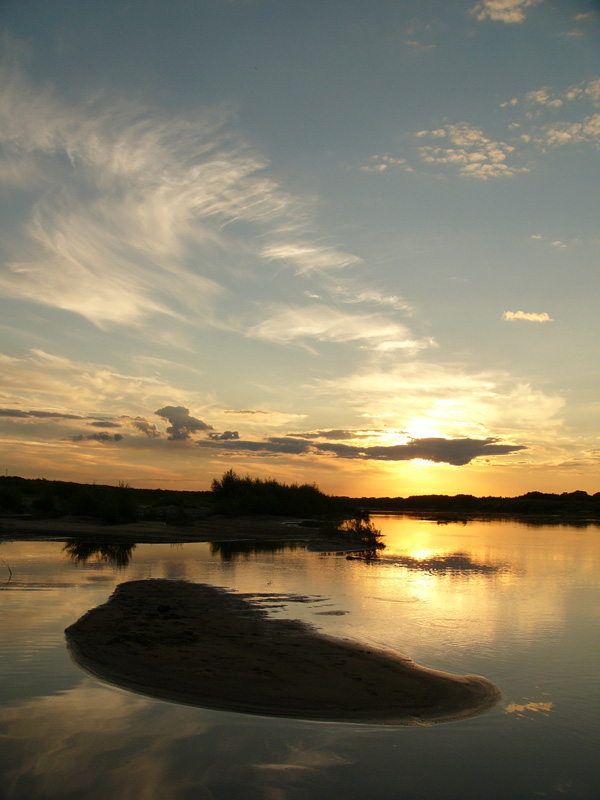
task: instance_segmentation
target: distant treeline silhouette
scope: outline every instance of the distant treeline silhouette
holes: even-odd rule
[[[0,477],[0,513],[45,518],[55,518],[69,516],[94,518],[105,524],[120,524],[144,520],[158,520],[184,525],[212,513],[236,516],[257,514],[330,518],[348,516],[348,509],[338,500],[323,493],[314,484],[288,485],[273,479],[241,477],[230,469],[219,479],[214,479],[211,491],[185,491],[136,489],[121,481],[118,487],[113,486],[13,477]]]
[[[377,497],[343,498],[345,502],[370,511],[411,512],[424,512],[462,515],[504,515],[509,516],[540,515],[573,516],[600,519],[600,492],[590,495],[584,491],[565,492],[560,494],[546,493],[534,491],[515,497],[500,497],[494,496],[478,497],[466,494],[450,495],[421,495],[404,497]]]
[[[206,513],[210,492],[205,492],[141,489],[136,489],[123,482],[115,486],[35,479],[8,476],[0,478],[0,514],[23,515],[39,518],[58,518],[68,516],[92,518],[106,524],[120,524],[138,521],[158,519],[178,523],[185,523],[197,513]]]
[[[477,497],[470,495],[419,495],[407,497],[337,497],[324,494],[315,484],[288,485],[272,478],[266,479],[241,477],[230,469],[219,479],[213,480],[211,491],[187,491],[134,488],[123,482],[116,486],[101,485],[6,476],[0,476],[0,513],[6,515],[22,515],[41,518],[57,518],[66,516],[89,517],[107,524],[119,524],[141,520],[161,520],[175,524],[186,524],[212,513],[235,515],[267,514],[311,518],[350,518],[357,512],[387,511],[391,513],[429,513],[450,518],[482,515],[524,517],[543,516],[600,520],[600,492],[590,495],[583,490],[558,494],[530,492],[518,497]]]

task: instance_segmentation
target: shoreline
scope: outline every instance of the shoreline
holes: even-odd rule
[[[26,520],[15,518],[0,518],[0,541],[55,541],[84,542],[102,545],[119,544],[133,545],[140,544],[231,543],[237,542],[250,543],[292,543],[304,545],[308,551],[325,553],[362,552],[380,549],[382,545],[363,542],[348,538],[323,535],[318,527],[303,525],[301,520],[297,518],[263,516],[241,517],[227,517],[214,515],[183,526],[178,526],[158,521],[137,522],[110,526],[99,523],[94,520],[70,519],[52,519]]]
[[[120,584],[106,603],[89,611],[65,631],[71,658],[82,670],[108,683],[155,698],[221,710],[313,720],[398,725],[428,725],[468,718],[489,710],[500,701],[501,691],[489,680],[476,676],[459,676],[420,667],[403,655],[326,636],[300,621],[274,619],[246,598],[215,586],[152,578]]]
[[[64,517],[60,518],[35,518],[18,516],[0,516],[0,542],[10,540],[51,541],[80,540],[89,542],[134,544],[254,541],[272,541],[305,543],[308,549],[322,552],[370,550],[376,548],[343,538],[332,538],[322,535],[319,528],[303,524],[304,519],[263,515],[232,517],[210,515],[184,525],[177,525],[161,521],[146,521],[108,525],[93,518]],[[555,515],[517,515],[472,513],[468,514],[441,512],[372,510],[373,516],[403,516],[445,524],[455,522],[466,524],[470,522],[513,521],[534,525],[600,526],[600,520],[592,518],[577,518]]]
[[[64,518],[48,519],[27,519],[11,517],[0,518],[0,539],[60,540],[69,539],[93,539],[103,543],[117,541],[141,544],[146,543],[184,543],[189,542],[270,540],[293,541],[317,541],[321,538],[317,529],[301,525],[298,519],[262,516],[229,518],[215,515],[184,526],[180,526],[158,521],[149,521],[106,525],[91,519]]]

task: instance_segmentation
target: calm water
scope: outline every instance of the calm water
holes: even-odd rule
[[[511,522],[446,524],[387,516],[374,519],[386,536],[386,551],[373,563],[305,552],[302,546],[241,553],[204,544],[141,546],[115,554],[120,565],[92,553],[65,549],[65,542],[0,543],[0,609],[0,797],[23,800],[75,798],[133,800],[255,800],[413,798],[500,800],[524,798],[600,798],[600,635],[600,527],[532,526]],[[357,639],[393,649],[426,666],[461,673],[481,674],[496,682],[505,695],[500,705],[481,717],[432,727],[398,728],[308,722],[225,713],[157,701],[102,684],[76,669],[66,653],[63,630],[89,609],[105,601],[118,582],[149,577],[184,578],[247,592],[271,592],[284,595],[270,613],[308,620],[326,633]]]

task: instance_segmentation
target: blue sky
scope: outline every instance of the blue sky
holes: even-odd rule
[[[0,12],[3,45],[0,66],[0,436],[4,470],[13,475],[202,489],[225,470],[313,483],[335,493],[388,495],[438,492],[511,495],[529,491],[598,490],[599,459],[597,322],[600,111],[600,6],[587,0],[514,0],[329,3],[265,1],[36,3],[8,1]]]

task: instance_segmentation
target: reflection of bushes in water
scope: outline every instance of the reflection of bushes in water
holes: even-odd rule
[[[346,555],[346,560],[356,560],[368,563],[372,563],[376,562],[380,560],[380,554],[378,549],[366,549],[368,550],[352,552]],[[380,547],[384,547],[381,544]]]
[[[64,546],[63,551],[76,563],[84,564],[93,559],[98,562],[102,562],[115,565],[120,568],[125,567],[130,563],[132,553],[136,546],[135,544],[113,543],[106,543],[100,544],[91,542],[79,541],[69,541]]]
[[[250,514],[299,515],[330,515],[341,512],[339,501],[321,492],[315,484],[288,485],[273,479],[264,479],[238,476],[232,469],[223,474],[222,479],[214,479],[212,483],[212,494],[217,511],[231,515]]]
[[[267,553],[281,553],[285,551],[293,551],[297,549],[296,543],[285,543],[273,541],[260,542],[252,541],[228,541],[223,542],[210,542],[211,555],[220,555],[223,561],[232,561],[236,559],[240,556],[247,558],[250,556]]]

